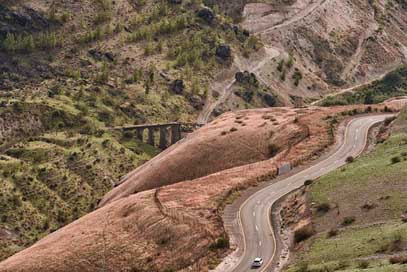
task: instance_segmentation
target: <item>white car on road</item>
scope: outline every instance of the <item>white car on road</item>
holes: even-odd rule
[[[259,257],[258,257],[256,258],[255,258],[252,264],[252,267],[256,268],[261,267],[263,263],[263,259]]]

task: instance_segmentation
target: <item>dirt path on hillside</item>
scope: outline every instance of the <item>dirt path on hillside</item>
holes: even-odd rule
[[[267,63],[280,55],[280,52],[274,48],[264,46],[264,58],[259,62],[251,62],[250,59],[244,59],[238,56],[235,56],[234,63],[231,68],[227,71],[223,71],[216,77],[223,80],[219,81],[215,80],[210,86],[208,95],[207,100],[204,107],[202,111],[198,117],[197,124],[204,124],[208,123],[212,113],[218,106],[227,101],[231,94],[232,88],[236,81],[235,74],[240,71],[247,71],[251,73],[254,73],[259,80],[262,84],[267,85],[264,79],[256,73]],[[218,97],[213,100],[215,91],[219,94]],[[227,73],[227,77],[223,76]]]
[[[370,36],[374,34],[374,33],[379,27],[377,23],[374,22],[369,25],[369,27],[366,31],[363,36],[360,37],[358,43],[358,47],[355,53],[345,67],[342,73],[341,77],[344,81],[345,80],[351,77],[355,74],[355,70],[359,65],[362,57],[365,51],[364,46]]]
[[[206,124],[209,120],[214,110],[223,103],[230,97],[232,87],[236,81],[235,76],[236,72],[241,71],[247,71],[255,74],[257,79],[264,85],[268,86],[270,84],[257,72],[262,68],[271,60],[281,55],[281,49],[271,46],[265,46],[264,49],[265,56],[261,61],[253,63],[250,59],[244,59],[238,56],[235,56],[233,64],[231,68],[218,74],[214,81],[210,86],[208,96],[203,109],[199,115],[197,121],[198,124]],[[317,8],[323,4],[328,0],[319,0],[300,12],[296,13],[291,17],[282,21],[281,23],[272,26],[262,31],[253,32],[253,34],[263,34],[272,30],[289,25],[298,21],[311,14]],[[217,91],[218,95],[214,100],[213,94]],[[220,81],[216,80],[217,77]]]
[[[327,2],[329,0],[319,0],[315,2],[311,1],[309,7],[300,11],[296,13],[291,17],[283,20],[277,24],[273,25],[262,31],[258,31],[257,34],[266,34],[276,29],[282,28],[290,25],[301,20],[302,20],[312,14],[315,10],[319,8]]]
[[[363,87],[365,87],[371,84],[375,81],[382,80],[387,74],[387,72],[385,72],[376,77],[363,83],[358,84],[354,86],[348,88],[342,89],[333,93],[329,94],[318,100],[311,103],[311,105],[317,105],[323,101],[325,99],[330,96],[335,96],[333,97],[349,92],[355,92],[356,89]]]

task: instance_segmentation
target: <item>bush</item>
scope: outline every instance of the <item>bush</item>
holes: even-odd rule
[[[336,228],[332,228],[334,229],[329,230],[327,234],[327,237],[330,238],[336,236],[338,234],[338,230]]]
[[[349,163],[351,163],[355,161],[355,158],[352,156],[350,156],[346,158],[346,162]]]
[[[394,164],[401,162],[401,158],[398,156],[393,157],[391,159],[391,163]]]
[[[330,209],[330,204],[328,203],[321,203],[317,205],[316,208],[317,212],[322,213],[327,213]]]
[[[299,83],[303,77],[300,71],[299,70],[295,70],[295,71],[292,76],[292,78],[294,81],[294,85],[297,86],[299,85]]]
[[[304,186],[308,186],[312,185],[312,184],[314,181],[310,179],[308,179],[304,182]]]
[[[279,148],[276,144],[272,143],[270,145],[269,143],[268,150],[269,156],[270,158],[275,156],[279,152]]]
[[[214,251],[214,250],[223,249],[229,248],[229,241],[228,239],[224,237],[220,237],[217,241],[211,244],[209,248]]]
[[[346,216],[343,220],[342,224],[343,226],[347,226],[353,224],[355,221],[356,220],[355,217],[351,216],[347,217]]]
[[[307,227],[297,230],[294,234],[294,242],[297,243],[301,242],[307,239],[313,235],[313,232],[311,228],[305,228]]]
[[[363,269],[365,269],[369,267],[369,265],[368,261],[364,260],[363,260],[359,262],[358,267],[358,268]]]
[[[407,264],[407,256],[393,256],[389,258],[389,262],[392,264]]]

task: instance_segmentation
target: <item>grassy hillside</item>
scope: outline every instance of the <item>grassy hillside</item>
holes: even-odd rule
[[[390,98],[394,97],[407,95],[407,66],[404,65],[389,73],[382,79],[374,82],[365,87],[357,88],[353,92],[349,92],[338,95],[328,97],[321,102],[322,106],[344,105],[355,104],[371,104],[380,103]]]
[[[407,196],[407,133],[400,131],[394,131],[389,139],[377,146],[374,151],[339,169],[321,178],[310,187],[310,195],[313,211],[313,221],[317,234],[302,246],[293,263],[286,271],[405,271],[407,256],[407,226],[404,219],[406,215],[407,208],[405,200]],[[406,109],[396,122],[407,127]]]
[[[170,1],[84,0],[44,1],[9,1],[0,3],[0,238],[0,260],[26,247],[45,235],[93,210],[100,199],[121,177],[156,154],[158,150],[134,139],[134,135],[108,132],[107,127],[134,124],[173,121],[194,122],[205,101],[208,87],[214,75],[230,66],[235,54],[249,55],[261,47],[257,39],[235,25],[216,8],[210,9],[198,0]]]

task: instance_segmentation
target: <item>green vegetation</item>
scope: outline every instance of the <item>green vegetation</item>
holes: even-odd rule
[[[224,237],[220,237],[216,242],[210,245],[210,249],[213,250],[229,248],[229,241],[228,239]]]
[[[390,98],[394,97],[407,95],[407,65],[404,65],[399,68],[393,71],[388,74],[382,79],[374,82],[365,87],[357,88],[353,92],[349,92],[338,95],[328,97],[321,102],[322,106],[344,105],[355,104],[373,104],[380,103]]]
[[[0,177],[2,184],[0,191],[0,228],[7,229],[16,235],[17,239],[11,241],[3,240],[0,252],[0,258],[4,258],[13,253],[21,247],[36,241],[47,234],[93,210],[102,197],[122,176],[158,152],[152,148],[146,150],[145,146],[133,138],[123,140],[120,134],[105,133],[97,135],[89,135],[79,134],[72,131],[68,132],[49,133],[30,139],[22,143],[17,144],[6,150],[5,155],[0,156]]]
[[[157,154],[159,150],[137,140],[133,133],[122,134],[110,131],[109,127],[170,121],[193,122],[207,95],[207,88],[219,70],[227,68],[234,54],[248,55],[262,46],[258,39],[234,24],[215,7],[211,10],[203,7],[202,1],[194,0],[175,3],[166,0],[136,1],[86,0],[81,2],[80,9],[75,5],[50,4],[46,13],[31,10],[37,16],[30,16],[35,22],[24,27],[0,14],[0,23],[13,24],[15,31],[0,38],[0,49],[6,69],[1,73],[0,88],[7,84],[7,91],[0,101],[0,118],[13,128],[0,138],[0,231],[5,230],[11,234],[0,241],[0,260],[30,245],[47,234],[93,210],[102,196],[125,174]],[[224,240],[219,240],[215,247],[225,247]],[[219,53],[219,46],[226,48],[226,54]],[[172,88],[172,82],[178,82],[178,88]],[[270,94],[267,101],[275,102]]]
[[[59,35],[54,32],[45,32],[35,35],[27,34],[29,35],[17,35],[10,33],[8,33],[4,41],[3,40],[2,48],[8,52],[13,53],[17,52],[18,53],[28,53],[32,52],[37,49],[43,49],[41,50],[50,49],[54,49],[62,45],[62,39]]]
[[[405,256],[407,256],[407,225],[400,219],[406,212],[405,200],[407,196],[407,133],[395,130],[392,135],[384,143],[378,144],[375,150],[312,183],[309,187],[310,192],[310,203],[314,203],[313,208],[313,220],[317,226],[317,234],[306,242],[307,251],[301,251],[286,271],[307,271],[311,272],[322,271],[403,271]],[[395,123],[407,127],[406,109],[400,114]]]

